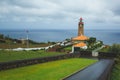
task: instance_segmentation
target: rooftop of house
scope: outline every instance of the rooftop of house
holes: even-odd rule
[[[88,40],[89,38],[87,36],[81,35],[79,36],[78,36],[74,38],[71,39],[74,41],[79,41]]]
[[[83,42],[81,42],[72,46],[77,47],[83,47],[87,45]]]

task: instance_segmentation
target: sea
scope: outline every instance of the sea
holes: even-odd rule
[[[67,29],[69,30],[65,29],[66,30],[52,29],[53,30],[49,29],[50,30],[45,29],[42,29],[38,30],[26,30],[28,31],[24,30],[0,30],[0,34],[5,34],[3,35],[8,36],[15,39],[26,39],[28,35],[28,38],[34,41],[39,42],[50,42],[48,41],[53,42],[60,42],[66,39],[71,39],[72,37],[76,37],[77,35],[77,30]],[[97,39],[98,40],[104,41],[102,42],[107,45],[111,45],[117,43],[115,44],[120,44],[120,30],[85,30],[84,33],[85,31],[85,36],[92,37],[96,37]]]

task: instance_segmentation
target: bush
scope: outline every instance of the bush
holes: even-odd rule
[[[114,53],[115,53],[120,56],[120,44],[114,44],[109,48],[109,52]]]
[[[3,39],[4,37],[4,35],[2,34],[0,34],[0,39]]]
[[[92,37],[90,37],[88,41],[87,39],[88,44],[91,44],[96,42],[96,38]]]
[[[108,51],[112,53],[116,53],[114,54],[118,56],[115,58],[116,63],[120,63],[120,44],[113,44],[109,49]]]

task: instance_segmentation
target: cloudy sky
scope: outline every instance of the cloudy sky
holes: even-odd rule
[[[120,29],[120,0],[0,0],[0,29],[77,29],[78,22],[80,17],[82,17],[84,21],[85,25],[85,29]]]

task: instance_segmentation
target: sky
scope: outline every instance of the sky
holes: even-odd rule
[[[120,0],[0,0],[0,29],[77,29],[78,27],[79,18],[82,17],[83,19],[85,29],[120,29]]]

